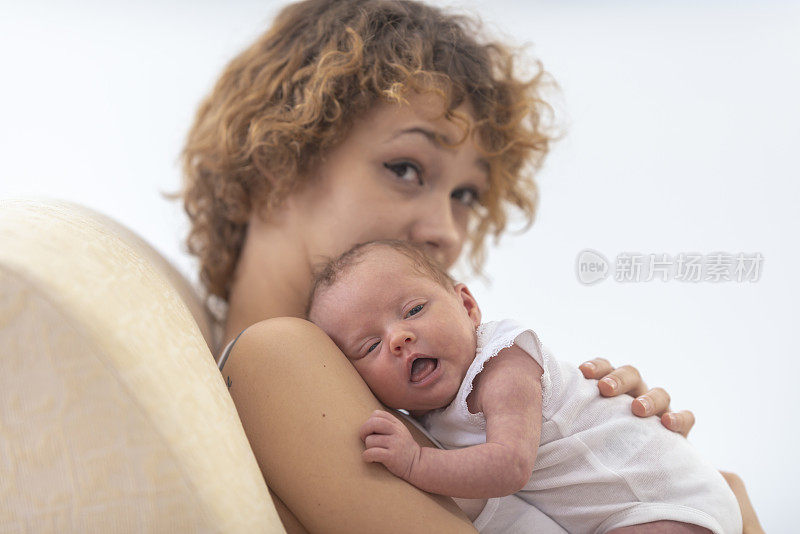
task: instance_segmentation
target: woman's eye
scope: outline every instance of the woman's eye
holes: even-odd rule
[[[414,164],[409,162],[400,162],[398,163],[384,163],[384,167],[396,174],[399,179],[404,181],[415,182],[422,186],[421,170]]]
[[[466,188],[462,189],[458,189],[451,194],[451,198],[467,206],[471,207],[475,205],[479,202],[479,195],[476,189],[470,188]]]
[[[412,316],[417,314],[423,309],[423,305],[422,304],[414,306],[407,314],[407,317]]]
[[[378,346],[380,342],[378,341],[374,343],[367,349],[366,354],[367,352],[367,354],[371,352]]]

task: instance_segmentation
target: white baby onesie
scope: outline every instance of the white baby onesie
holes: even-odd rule
[[[614,528],[662,520],[672,520],[703,526],[717,533],[742,533],[742,521],[736,498],[718,471],[697,454],[685,438],[664,428],[656,417],[637,418],[630,411],[631,397],[604,398],[599,395],[595,381],[585,379],[575,365],[557,361],[544,349],[535,333],[510,320],[482,324],[478,330],[477,353],[453,402],[445,408],[428,413],[421,422],[445,448],[455,449],[485,443],[485,420],[482,413],[471,414],[468,410],[466,400],[473,387],[473,381],[488,360],[514,343],[526,352],[542,367],[542,433],[530,482],[517,495],[533,504],[571,533],[593,532],[603,533]]]

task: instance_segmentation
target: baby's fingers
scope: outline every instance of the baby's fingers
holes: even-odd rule
[[[393,417],[388,413],[376,410],[372,415],[359,429],[359,436],[363,442],[369,434],[391,434],[394,430]],[[392,419],[387,418],[382,415],[383,414],[389,415]]]
[[[376,434],[374,433],[367,436],[364,440],[364,444],[367,449],[377,447],[381,448],[386,449],[390,448],[392,443],[392,436],[387,435],[383,434]]]
[[[368,448],[362,452],[362,458],[365,462],[374,463],[382,463],[384,464],[389,461],[390,454],[388,449],[376,447]]]

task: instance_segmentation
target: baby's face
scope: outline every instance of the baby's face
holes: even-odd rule
[[[329,335],[348,358],[379,400],[389,407],[406,409],[418,414],[448,405],[455,396],[470,364],[474,358],[476,347],[475,329],[480,323],[480,310],[466,286],[460,284],[449,290],[416,271],[410,260],[396,251],[381,248],[368,252],[362,262],[354,266],[331,287],[318,294],[309,313],[309,318]]]

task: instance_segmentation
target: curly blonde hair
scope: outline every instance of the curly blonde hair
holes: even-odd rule
[[[521,80],[515,71],[515,56],[509,48],[497,43],[478,42],[478,22],[412,0],[307,0],[284,7],[266,34],[232,60],[198,111],[183,153],[184,176],[183,200],[191,225],[187,240],[188,250],[200,259],[200,278],[209,298],[227,299],[252,210],[271,210],[307,180],[308,172],[324,153],[345,137],[354,120],[380,101],[403,102],[408,91],[433,92],[443,97],[445,116],[463,127],[464,138],[471,137],[490,163],[489,190],[483,195],[470,225],[471,263],[477,272],[482,264],[486,235],[499,236],[507,226],[509,206],[517,208],[531,225],[538,200],[533,174],[539,168],[553,138],[548,131],[551,109],[541,94],[548,77],[537,60],[535,76]],[[465,101],[472,108],[472,122],[455,110]]]

